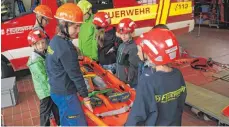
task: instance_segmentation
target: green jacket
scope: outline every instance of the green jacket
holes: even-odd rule
[[[98,53],[97,42],[95,36],[97,31],[94,24],[93,23],[93,15],[91,15],[89,19],[85,20],[84,23],[80,26],[79,39],[78,41],[79,47],[80,50],[83,55],[88,57],[97,61],[98,59]]]
[[[33,52],[32,53],[32,54],[29,59],[27,63],[27,65],[29,68],[31,73],[34,86],[35,91],[37,95],[40,100],[45,98],[49,96],[50,96],[50,86],[48,82],[48,79],[45,67],[45,59],[38,54],[39,53]]]

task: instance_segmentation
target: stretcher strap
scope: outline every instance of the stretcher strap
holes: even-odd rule
[[[131,104],[129,106],[125,106],[119,109],[106,112],[100,113],[101,114],[96,114],[96,116],[100,117],[111,116],[121,114],[126,112],[129,111],[130,108],[132,107],[133,103],[132,101]]]

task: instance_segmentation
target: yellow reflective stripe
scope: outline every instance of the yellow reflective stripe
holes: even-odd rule
[[[162,15],[160,22],[160,24],[166,24],[167,22],[168,13],[170,4],[170,0],[164,0],[164,4],[162,12],[161,16]]]
[[[135,21],[145,20],[154,19],[156,18],[156,13],[158,6],[158,4],[151,4],[149,5],[143,5],[139,6],[127,7],[111,9],[103,10],[99,10],[99,12],[104,12],[108,13],[108,14],[111,18],[111,24],[117,24],[119,23],[121,19],[126,18],[130,18]]]
[[[159,0],[160,1],[159,6],[159,8],[157,14],[156,24],[155,25],[159,24],[160,23],[161,13],[163,4],[163,0]]]
[[[47,53],[52,55],[54,52],[50,46],[48,46],[47,51]]]
[[[170,101],[174,100],[180,97],[181,94],[185,92],[186,88],[185,86],[181,86],[180,88],[174,91],[167,93],[166,93],[162,95],[155,95],[155,98],[156,102],[165,103],[169,102]]]

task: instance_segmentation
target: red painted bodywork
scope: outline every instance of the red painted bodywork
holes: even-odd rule
[[[113,4],[114,8],[128,7],[133,6],[138,6],[139,5],[136,0],[113,0]]]
[[[10,60],[11,64],[15,66],[12,66],[14,70],[20,70],[27,69],[28,68],[26,64],[28,60],[29,57],[22,57],[22,58]]]

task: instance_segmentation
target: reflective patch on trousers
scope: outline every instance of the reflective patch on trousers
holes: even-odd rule
[[[80,115],[79,114],[77,115],[70,115],[66,117],[69,119],[74,119],[79,118]]]

